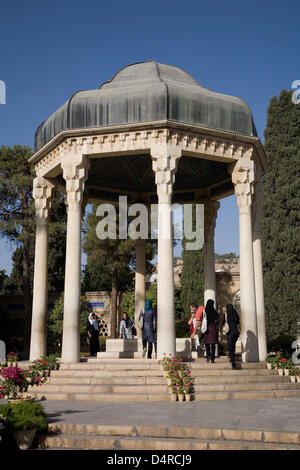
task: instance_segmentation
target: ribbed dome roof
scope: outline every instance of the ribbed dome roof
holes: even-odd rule
[[[35,144],[36,152],[61,131],[68,129],[85,128],[169,120],[252,136],[257,135],[249,107],[241,98],[220,94],[203,87],[188,73],[177,67],[158,63],[154,61],[149,61],[130,65],[121,70],[111,79],[103,84],[97,89],[77,92],[60,108],[39,127],[36,132]]]

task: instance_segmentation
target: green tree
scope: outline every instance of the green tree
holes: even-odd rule
[[[66,210],[63,196],[57,192],[53,197],[49,218],[49,233],[48,256],[48,292],[62,292],[64,288],[65,252],[66,248]],[[10,280],[11,283],[14,287],[13,294],[23,294],[23,260],[24,250],[22,245],[16,248],[12,256],[13,265]],[[33,287],[34,264],[35,248],[33,241],[30,245],[30,286],[31,292]],[[34,225],[32,230],[35,230]]]
[[[0,270],[0,295],[10,295],[13,293],[14,289],[9,276],[7,275],[5,270]]]
[[[268,166],[265,177],[264,188],[265,192],[262,225],[262,237],[265,303],[268,340],[273,339],[282,333],[296,337],[297,319],[299,322],[299,270],[299,260],[300,240],[299,225],[300,189],[299,167],[300,155],[300,106],[292,103],[290,91],[282,90],[279,97],[272,97],[267,113],[267,126],[265,132],[265,150],[268,161]]]
[[[53,308],[50,312],[47,324],[47,338],[48,348],[53,348],[54,346],[56,353],[60,349],[62,344],[63,326],[64,302],[64,294],[62,294],[55,303]],[[88,307],[88,300],[83,296],[81,296],[80,311],[80,335],[81,339],[86,338],[86,324],[90,311]]]
[[[25,331],[24,336],[25,340],[24,353],[26,359],[29,354],[31,327],[32,295],[34,248],[35,226],[35,210],[32,195],[32,189],[34,174],[34,168],[27,162],[33,151],[27,146],[16,145],[10,148],[4,146],[0,147],[0,235],[16,246],[13,256],[13,268],[10,280],[12,287],[11,293],[24,294],[25,318]],[[52,202],[53,208],[51,212],[49,228],[49,290],[63,290],[65,240],[65,207],[63,197],[57,193]]]
[[[181,299],[182,307],[186,321],[188,315],[190,303],[194,303],[203,305],[204,299],[204,276],[203,272],[204,266],[204,259],[203,248],[199,250],[186,250],[186,241],[183,239],[182,248],[183,246],[182,257],[183,264],[181,278]],[[193,224],[195,223],[195,219],[193,217]],[[195,214],[194,209],[192,214]],[[193,229],[195,229],[194,225]]]
[[[34,211],[32,201],[32,191],[33,169],[28,163],[28,159],[32,154],[31,148],[24,146],[16,145],[11,148],[3,146],[0,149],[0,232],[1,236],[18,245],[22,246],[23,251],[22,264],[22,288],[24,293],[25,315],[25,357],[28,357],[31,325],[31,294],[30,271],[31,260],[30,259],[30,250],[33,238],[34,228]]]

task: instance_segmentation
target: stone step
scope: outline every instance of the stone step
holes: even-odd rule
[[[226,369],[216,368],[212,368],[202,369],[191,369],[191,376],[195,377],[210,376],[274,376],[279,377],[277,373],[273,370],[261,369],[238,369],[234,370],[230,368]]]
[[[238,391],[254,391],[283,390],[299,390],[300,393],[300,384],[286,383],[267,383],[264,382],[260,383],[248,383],[226,384],[222,383],[212,384],[195,384],[194,389],[195,393],[200,392],[209,392]]]
[[[86,384],[121,385],[167,385],[167,380],[163,377],[119,377],[117,376],[97,377],[91,376],[82,376],[78,377],[74,376],[59,376],[49,377],[47,383],[43,387],[47,384]]]
[[[144,369],[161,370],[161,366],[159,365],[157,360],[150,360],[146,359],[138,360],[139,359],[131,360],[124,360],[126,359],[117,360],[97,359],[93,358],[77,363],[60,364],[60,369],[82,370],[80,369],[89,370],[107,369],[110,370],[135,370]],[[196,361],[183,363],[192,369],[208,369],[212,368],[219,369],[231,369],[231,364],[227,359],[223,361],[217,360],[214,364],[208,363],[204,359]],[[238,369],[267,369],[265,362],[249,363],[235,362]],[[273,370],[273,372],[278,372]]]
[[[180,451],[185,450],[300,450],[300,445],[245,441],[223,440],[205,440],[169,438],[147,437],[100,436],[82,435],[62,434],[57,436],[52,435],[40,436],[38,442],[39,448],[68,449],[103,450],[174,450]]]
[[[154,401],[163,402],[171,400],[170,396],[167,392],[161,393],[95,393],[97,392],[90,393],[87,391],[84,393],[77,392],[79,393],[55,392],[47,391],[43,392],[41,389],[38,391],[31,391],[24,394],[25,397],[30,396],[38,400],[57,400],[64,401],[62,400],[82,401],[105,402],[139,402]]]
[[[189,363],[185,363],[191,370],[206,369],[212,369],[210,368],[219,369],[231,369],[231,364],[227,359],[226,362],[221,362],[217,360],[216,361],[216,362],[212,364],[213,363],[208,363],[205,361],[197,362],[197,361]],[[261,369],[268,370],[265,364],[266,363],[246,363],[236,362],[236,365],[237,369],[241,369],[245,370],[252,369]]]
[[[116,385],[167,385],[167,379],[163,377],[119,377],[109,376],[105,377],[83,376],[78,377],[74,376],[51,376],[47,380],[46,384],[78,384],[78,383],[87,385],[91,384]],[[268,376],[260,376],[255,375],[251,376],[220,376],[196,377],[194,380],[195,385],[215,384],[248,383],[290,383],[289,377],[285,376],[278,376],[274,375]]]
[[[144,369],[129,370],[123,369],[114,369],[110,370],[106,368],[102,369],[81,368],[79,369],[63,369],[51,371],[51,377],[67,376],[104,377],[160,377],[164,377],[162,370]],[[224,369],[211,367],[212,368],[191,369],[191,374],[193,377],[222,376],[266,376],[273,376],[280,377],[276,371],[264,369],[241,369],[233,370],[229,368]]]
[[[134,383],[124,384],[119,378],[117,383],[111,383],[111,379],[107,379],[105,383],[83,383],[77,378],[77,382],[69,383],[62,382],[58,383],[47,382],[43,386],[42,392],[81,393],[167,393],[167,383],[166,379],[161,379],[164,381],[161,385],[156,383],[150,384],[140,384]],[[221,376],[216,383],[205,384],[201,383],[195,383],[194,388],[195,392],[212,392],[260,390],[300,390],[300,383],[282,382],[273,382],[223,383]],[[29,387],[27,391],[32,392],[36,391],[36,387]],[[97,379],[88,379],[92,381]]]
[[[177,438],[185,439],[220,440],[251,441],[271,443],[290,444],[300,445],[300,432],[288,432],[284,431],[243,429],[217,428],[184,427],[168,425],[135,425],[95,424],[77,424],[57,422],[48,424],[48,430],[49,434],[82,434],[111,436],[144,437]]]
[[[116,394],[114,393],[121,394],[135,394],[142,393],[140,394],[155,393],[167,393],[168,391],[166,381],[164,385],[121,385],[105,384],[107,385],[99,384],[82,384],[78,382],[74,384],[44,384],[41,389],[41,392],[46,393],[46,392],[71,393],[83,393]],[[33,392],[37,389],[34,387],[29,387],[28,390],[29,393]]]
[[[68,376],[69,377],[110,377],[114,376],[121,377],[164,377],[162,370],[157,370],[143,369],[132,371],[134,370],[126,370],[124,369],[111,371],[107,369],[103,370],[104,369],[79,369],[62,369],[51,371],[50,377]]]
[[[208,400],[250,400],[276,398],[291,398],[295,397],[300,398],[300,388],[295,390],[266,390],[258,391],[260,390],[252,391],[241,391],[207,392],[196,392],[192,398],[197,401]]]
[[[134,361],[130,362],[122,361],[106,361],[96,362],[97,358],[93,360],[88,362],[61,364],[59,370],[111,370],[130,370],[134,371],[143,370],[152,370],[161,371],[161,368],[157,361],[146,361],[140,362]]]
[[[116,385],[112,384],[84,384],[80,383],[66,384],[56,384],[48,383],[43,385],[40,393],[54,392],[59,393],[85,393],[112,394],[138,394],[167,393],[168,391],[166,382],[162,385],[153,384],[147,385],[132,384],[126,385],[120,384]],[[195,393],[202,392],[220,392],[235,391],[239,392],[246,391],[259,391],[282,390],[300,390],[300,383],[296,384],[290,383],[246,383],[228,384],[218,383],[216,384],[195,384],[194,389]],[[28,392],[35,392],[36,388],[34,387],[29,387]]]
[[[39,389],[38,392],[36,389],[27,393],[24,395],[34,397],[38,400],[65,400],[103,402],[136,402],[157,401],[162,402],[171,401],[171,397],[169,393],[165,392],[139,392],[135,389],[133,394],[129,392],[125,393],[108,393],[90,392],[88,389],[83,392],[75,391],[52,391]],[[256,390],[250,390],[202,391],[196,391],[192,395],[192,400],[200,401],[207,400],[249,400],[276,398],[291,398],[295,397],[300,398],[300,388],[296,389]]]
[[[283,376],[280,377],[275,375],[265,376],[267,375],[254,375],[250,376],[246,376],[210,376],[206,377],[202,376],[202,377],[196,376],[193,380],[195,384],[216,384],[220,383],[224,384],[237,383],[243,383],[241,384],[248,383],[290,383],[289,377]]]

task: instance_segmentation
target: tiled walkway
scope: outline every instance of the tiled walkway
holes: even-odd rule
[[[236,400],[181,403],[134,403],[130,402],[122,403],[94,403],[74,401],[42,401],[49,422],[57,422],[83,424],[148,425],[165,425],[208,428],[224,428],[269,430],[300,432],[300,399],[294,399],[254,400]]]

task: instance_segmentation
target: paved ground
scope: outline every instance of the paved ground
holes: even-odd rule
[[[48,421],[69,423],[84,424],[149,425],[167,425],[189,427],[196,427],[269,430],[300,432],[300,399],[253,400],[239,400],[213,401],[182,403],[130,403],[98,403],[91,403],[76,401],[42,401]]]

